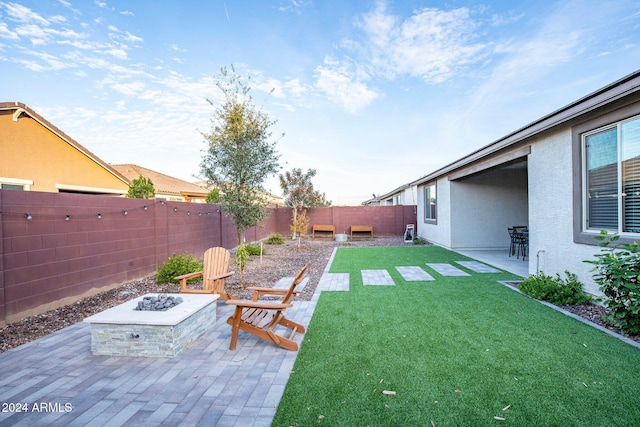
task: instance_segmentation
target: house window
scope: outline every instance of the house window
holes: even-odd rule
[[[585,178],[584,229],[594,231],[603,229],[621,233],[640,233],[640,115],[582,136]]]
[[[424,198],[425,210],[424,208],[425,216],[425,222],[435,222],[437,218],[436,217],[437,208],[436,199],[436,187],[435,182],[434,184],[424,187]]]
[[[0,184],[0,188],[2,189],[19,190],[24,190],[24,186],[23,185],[13,184]]]
[[[21,179],[4,177],[0,177],[0,189],[30,191],[32,185],[34,181]]]

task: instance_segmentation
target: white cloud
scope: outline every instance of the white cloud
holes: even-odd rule
[[[317,66],[315,70],[316,82],[315,84],[317,88],[326,94],[331,101],[341,106],[349,113],[356,114],[380,96],[377,92],[368,88],[364,82],[356,77],[357,73],[351,72],[344,66],[330,59],[326,59],[324,65]]]
[[[464,67],[484,59],[488,53],[488,47],[483,43],[478,42],[476,34],[479,24],[472,19],[470,9],[462,8],[447,11],[431,8],[427,8],[415,11],[413,15],[404,21],[387,13],[385,3],[380,3],[373,11],[364,15],[356,25],[364,31],[365,41],[353,45],[359,47],[364,56],[370,63],[374,73],[393,79],[397,74],[423,78],[427,83],[436,83],[444,81],[455,75]]]
[[[140,43],[144,41],[142,38],[128,32],[128,31],[126,32],[125,33],[124,40],[131,42],[138,43]]]
[[[0,37],[5,39],[12,40],[18,40],[19,36],[14,32],[13,32],[8,28],[6,23],[2,22],[0,22]]]
[[[123,60],[127,59],[128,57],[126,50],[122,49],[114,48],[113,49],[109,49],[104,52],[118,59]]]
[[[3,5],[10,20],[23,23],[34,22],[40,25],[49,26],[49,21],[40,15],[34,12],[30,9],[26,7],[16,3],[5,3]]]
[[[114,90],[125,95],[130,96],[134,96],[142,92],[146,85],[142,82],[133,82],[129,83],[114,83],[109,86]]]
[[[46,43],[50,37],[45,30],[45,29],[39,26],[31,24],[26,25],[22,25],[17,27],[14,31],[21,37],[26,38],[30,40],[32,44],[40,45]]]
[[[376,78],[393,80],[398,76],[409,76],[423,79],[427,83],[440,83],[453,77],[470,65],[484,60],[490,52],[489,46],[477,40],[476,32],[480,24],[472,19],[472,13],[467,7],[447,11],[431,8],[417,10],[408,18],[404,20],[387,12],[386,3],[380,2],[373,10],[362,15],[354,25],[362,32],[358,38],[343,40],[341,46],[343,50],[341,59],[329,59],[315,69],[316,87],[327,94],[331,100],[352,113],[357,113],[381,96],[377,91],[369,87],[369,82]]]
[[[171,44],[170,46],[169,44],[169,49],[173,51],[180,52],[186,52],[187,50],[183,48],[182,48],[175,44]]]
[[[289,0],[282,3],[278,8],[279,11],[284,12],[290,12],[301,13],[301,9],[302,9],[311,4],[312,4],[312,0]]]
[[[302,95],[308,92],[308,90],[305,86],[300,83],[300,79],[296,78],[285,82],[284,87],[288,93],[292,94],[292,95],[297,97]]]

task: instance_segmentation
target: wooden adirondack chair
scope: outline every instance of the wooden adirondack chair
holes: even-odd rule
[[[295,295],[299,292],[294,289],[301,283],[307,268],[306,264],[297,274],[288,289],[279,289],[254,287],[246,288],[254,291],[253,300],[226,300],[227,304],[236,306],[233,315],[228,318],[227,323],[232,326],[232,335],[229,349],[235,351],[239,329],[254,335],[259,338],[273,343],[288,350],[297,351],[299,346],[292,339],[296,332],[305,333],[305,327],[284,317],[284,312],[287,308],[292,307],[292,301]],[[274,295],[282,295],[282,301],[258,301],[261,294]],[[275,330],[277,326],[282,326],[292,331],[286,337],[276,334]]]
[[[220,294],[220,300],[229,300],[233,297],[224,290],[225,279],[233,275],[233,272],[228,272],[228,268],[230,257],[229,251],[221,247],[214,247],[205,251],[203,260],[204,262],[203,271],[190,273],[178,276],[173,279],[180,280],[181,289],[181,293]],[[193,289],[187,288],[187,280],[193,278],[203,276],[203,289]]]

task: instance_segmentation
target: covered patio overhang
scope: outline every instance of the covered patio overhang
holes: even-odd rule
[[[474,164],[449,174],[451,214],[451,249],[456,250],[500,250],[507,258],[510,245],[510,240],[507,228],[515,226],[528,226],[528,213],[529,209],[528,190],[527,157],[531,151],[531,147],[527,145],[503,154],[495,154],[482,162]]]

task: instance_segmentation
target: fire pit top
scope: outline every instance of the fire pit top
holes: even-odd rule
[[[120,324],[154,325],[175,326],[187,318],[195,312],[208,305],[215,302],[220,296],[216,294],[167,294],[168,296],[181,297],[183,302],[166,311],[141,311],[135,310],[139,300],[145,297],[150,297],[157,296],[157,294],[148,294],[141,297],[136,298],[114,307],[84,319],[84,322],[93,323]]]

